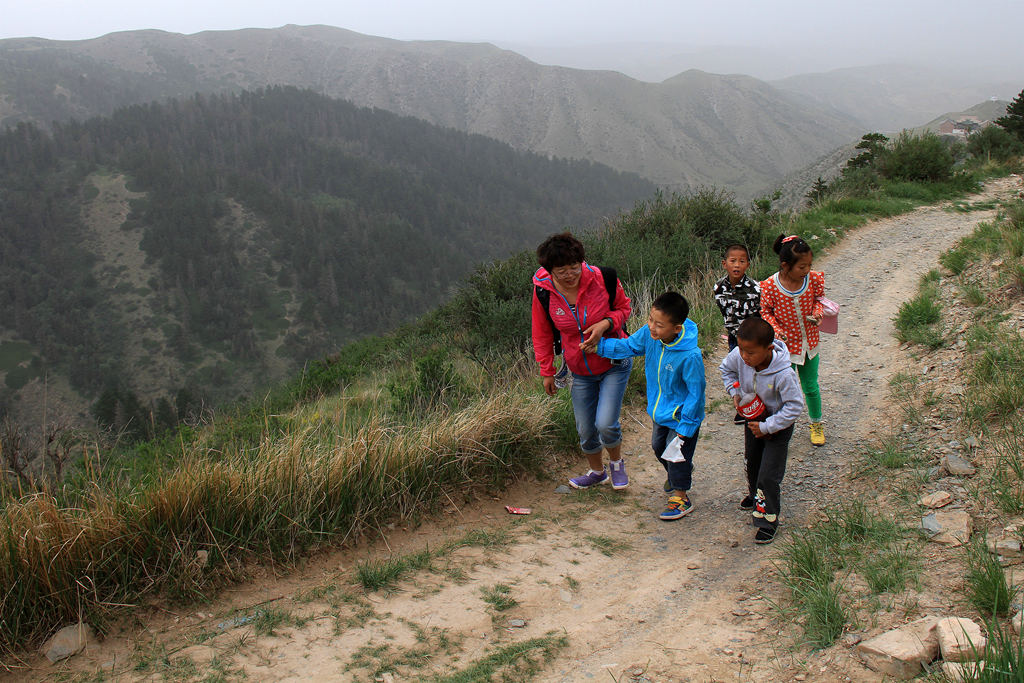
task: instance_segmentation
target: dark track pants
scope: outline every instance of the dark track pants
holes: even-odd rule
[[[755,437],[749,428],[744,427],[745,437],[745,451],[744,455],[749,491],[754,500],[753,521],[755,526],[774,529],[778,526],[778,516],[781,510],[781,483],[785,473],[789,444],[794,428],[790,427],[760,439]]]

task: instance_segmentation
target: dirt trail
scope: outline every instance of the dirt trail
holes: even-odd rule
[[[168,676],[201,679],[213,670],[227,680],[245,674],[249,680],[374,680],[374,668],[351,668],[359,647],[376,645],[375,661],[423,650],[432,653],[423,669],[399,666],[393,681],[425,679],[445,666],[461,669],[499,647],[556,631],[569,641],[536,677],[542,681],[792,680],[877,680],[850,657],[808,667],[790,641],[795,630],[780,623],[767,598],[778,594],[768,575],[779,546],[756,547],[747,514],[736,509],[743,492],[741,430],[731,424],[731,412],[722,407],[708,414],[695,457],[693,515],[668,524],[655,518],[664,504],[663,471],[649,452],[649,418],[640,410],[624,417],[631,486],[625,491],[562,495],[552,493],[564,474],[555,472],[555,481],[524,482],[497,498],[461,510],[447,509],[441,520],[413,530],[398,528],[376,545],[322,555],[284,577],[263,575],[186,614],[152,613],[71,661],[69,672],[102,672],[106,680],[153,680]],[[993,215],[993,211],[954,212],[935,206],[855,230],[826,254],[819,254],[814,267],[825,272],[828,295],[843,304],[839,335],[823,340],[821,374],[828,444],[819,450],[808,445],[806,417],[798,423],[784,485],[782,536],[808,521],[823,503],[841,494],[841,478],[860,444],[877,428],[888,425],[887,378],[899,368],[901,355],[891,334],[891,319],[901,303],[915,294],[920,275],[937,265],[937,255]],[[417,571],[394,592],[364,595],[351,579],[355,562],[441,547],[445,541],[482,529],[501,541],[501,548],[462,547],[434,559],[435,572]],[[485,603],[482,590],[504,583],[519,605],[499,613]],[[723,395],[716,369],[725,348],[707,350],[709,401]],[[275,635],[255,635],[256,609],[282,616]],[[1019,190],[1019,178],[992,182],[974,203]],[[529,518],[506,515],[505,504],[533,507]],[[53,676],[54,670],[39,663],[38,678]]]

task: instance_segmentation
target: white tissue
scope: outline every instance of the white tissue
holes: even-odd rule
[[[662,455],[662,459],[669,462],[685,462],[687,457],[682,454],[682,442],[677,434],[667,445]]]

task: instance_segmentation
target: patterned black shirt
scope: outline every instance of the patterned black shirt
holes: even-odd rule
[[[715,284],[714,291],[714,299],[721,311],[724,319],[724,324],[729,334],[735,335],[740,324],[743,320],[760,315],[760,285],[745,274],[739,283],[732,285],[728,276],[724,277]]]

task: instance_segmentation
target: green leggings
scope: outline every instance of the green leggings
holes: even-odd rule
[[[811,422],[820,422],[822,417],[822,405],[818,377],[819,362],[820,354],[812,358],[805,358],[803,365],[793,365],[794,369],[798,374],[807,405],[808,412]]]

